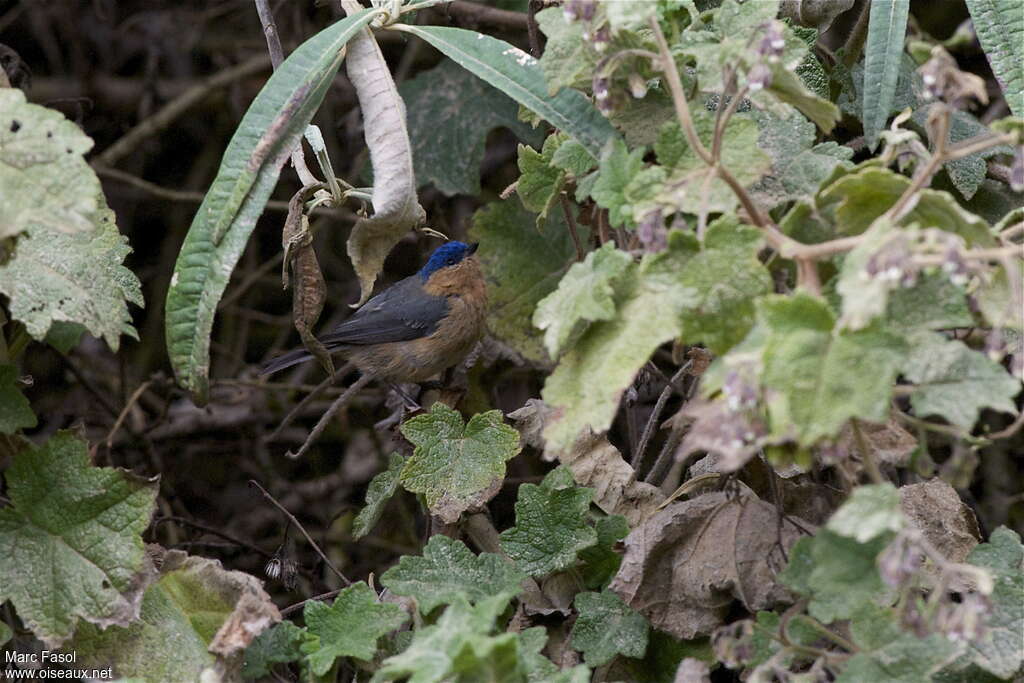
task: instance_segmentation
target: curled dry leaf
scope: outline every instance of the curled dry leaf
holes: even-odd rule
[[[282,232],[282,245],[284,252],[282,279],[285,289],[291,284],[293,292],[293,323],[306,349],[314,356],[329,375],[334,375],[334,365],[329,351],[316,337],[312,330],[319,318],[326,299],[326,285],[313,247],[308,218],[303,212],[303,204],[313,186],[302,189],[291,198],[287,217]]]
[[[859,425],[866,444],[871,450],[877,462],[898,466],[906,465],[910,456],[918,446],[916,437],[901,426],[893,417],[887,423],[877,424],[861,421]],[[840,434],[837,444],[841,453],[859,453],[852,427],[848,424]]]
[[[739,599],[750,612],[770,608],[792,600],[792,595],[774,578],[785,565],[790,547],[807,531],[813,531],[813,525],[790,517],[780,519],[774,506],[753,497],[733,498],[722,491],[702,495],[692,500],[674,503],[650,516],[625,539],[626,549],[619,572],[609,586],[629,605],[646,616],[653,626],[681,639],[689,639],[708,634],[724,623],[733,601]]]
[[[930,543],[950,562],[965,563],[971,551],[979,542],[980,532],[974,512],[962,502],[955,489],[942,479],[934,478],[928,481],[899,488],[901,510],[912,526],[917,528]]]
[[[366,28],[348,44],[346,63],[348,76],[356,90],[362,114],[365,138],[372,162],[374,183],[372,198],[374,216],[360,219],[354,227],[347,244],[347,250],[361,285],[361,297],[355,306],[362,305],[371,295],[374,283],[388,253],[409,230],[423,224],[425,212],[418,202],[413,165],[412,149],[406,124],[405,108],[380,49],[370,30]],[[342,4],[350,15],[363,9],[355,0],[345,0]]]
[[[575,481],[580,485],[594,489],[593,502],[607,514],[618,514],[624,516],[633,528],[652,514],[665,498],[657,487],[636,480],[635,472],[605,436],[598,436],[588,432],[578,437],[570,450],[558,452],[558,460],[572,471]],[[552,411],[542,400],[530,399],[523,408],[509,414],[519,430],[524,443],[539,450],[544,450],[543,431]],[[546,451],[544,458],[549,458],[550,454]]]

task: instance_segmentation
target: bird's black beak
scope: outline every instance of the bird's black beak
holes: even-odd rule
[[[468,245],[468,249],[467,254],[470,255],[474,254],[477,250],[479,246],[479,243],[472,243]]]

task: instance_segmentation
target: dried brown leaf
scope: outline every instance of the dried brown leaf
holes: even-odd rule
[[[635,472],[605,436],[599,436],[588,433],[578,438],[571,449],[558,453],[558,460],[570,469],[577,484],[594,489],[594,503],[608,514],[621,514],[634,527],[650,516],[665,499],[664,494],[656,487],[636,480]],[[552,411],[542,400],[530,399],[525,406],[508,415],[516,424],[524,444],[543,450],[544,444],[542,433]]]
[[[899,466],[907,464],[908,459],[917,447],[917,438],[901,426],[894,417],[884,424],[875,424],[862,421],[858,423],[866,443],[871,450],[877,462]],[[851,425],[847,424],[840,434],[837,444],[839,452],[852,453],[859,453]]]
[[[626,549],[619,572],[609,586],[633,608],[647,616],[653,626],[683,640],[708,634],[723,623],[734,600],[740,600],[750,612],[792,601],[792,595],[774,579],[785,564],[789,549],[802,534],[801,527],[811,531],[814,526],[799,519],[799,526],[788,518],[780,519],[774,506],[753,497],[732,498],[722,491],[702,495],[692,500],[674,503],[648,518],[625,539]]]
[[[913,526],[920,530],[924,537],[950,562],[964,563],[968,555],[979,542],[980,532],[974,512],[962,502],[955,489],[940,478],[934,478],[928,481],[899,488],[901,510]]]

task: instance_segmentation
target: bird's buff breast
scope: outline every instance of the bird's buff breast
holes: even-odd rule
[[[438,326],[437,330],[431,336],[409,341],[382,344],[371,347],[352,347],[348,355],[361,371],[373,374],[387,381],[400,382],[421,382],[426,381],[460,362],[472,349],[481,336],[483,330],[486,299],[481,296],[460,297],[455,295],[449,299],[451,308],[449,314]]]

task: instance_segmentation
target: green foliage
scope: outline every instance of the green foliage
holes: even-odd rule
[[[218,561],[155,548],[164,553],[158,557],[161,577],[145,589],[138,615],[127,624],[103,627],[81,622],[66,649],[77,653],[77,665],[87,668],[112,668],[121,675],[146,680],[200,680],[204,671],[219,669],[227,676],[237,677],[243,665],[242,658],[235,656],[249,639],[239,635],[239,630],[256,634],[279,616],[278,612],[262,589],[260,580],[242,572],[224,570]]]
[[[600,157],[600,173],[590,193],[594,200],[601,206],[609,210],[609,223],[614,226],[634,226],[633,208],[625,191],[630,183],[644,168],[643,158],[645,150],[641,148],[629,152],[623,140],[613,140],[605,148]]]
[[[413,454],[403,465],[400,477],[402,485],[409,491],[423,494],[432,513],[449,522],[455,522],[464,511],[482,506],[496,493],[505,475],[505,462],[520,452],[518,432],[502,423],[502,412],[495,410],[473,416],[468,423],[464,423],[460,413],[437,401],[427,414],[417,416],[402,424],[401,432],[415,447]]]
[[[910,5],[909,0],[879,0],[871,3],[865,54],[864,79],[862,118],[866,141],[874,148],[879,133],[884,127],[895,96]]]
[[[626,605],[618,595],[607,590],[601,593],[589,592],[576,595],[575,604],[579,614],[572,631],[572,646],[583,653],[588,666],[600,666],[608,662],[617,655],[636,658],[643,656],[648,644],[649,625],[644,617]]]
[[[10,600],[24,623],[42,640],[53,648],[69,638],[80,618],[101,625],[126,624],[137,617],[138,598],[144,586],[145,554],[141,535],[149,523],[157,491],[155,483],[116,469],[94,467],[90,465],[85,443],[68,432],[59,432],[41,447],[30,447],[17,454],[5,474],[11,506],[0,509],[0,574],[6,578],[0,585],[0,600]]]
[[[916,385],[910,402],[920,416],[937,415],[968,431],[973,427],[984,407],[1013,414],[1017,412],[1013,399],[1021,390],[1021,383],[982,353],[971,349],[962,342],[948,339],[937,333],[923,332],[913,336],[911,350],[903,368],[904,375]]]
[[[836,533],[854,539],[860,543],[865,543],[883,534],[899,531],[903,524],[903,519],[899,505],[900,497],[896,487],[886,483],[855,488],[845,504],[829,519],[827,528]]]
[[[576,253],[572,239],[561,212],[557,211],[540,226],[536,226],[532,215],[513,199],[486,205],[474,214],[470,237],[480,243],[478,255],[488,283],[488,328],[493,334],[527,358],[536,361],[546,361],[544,346],[532,326],[531,321],[538,303],[558,287],[559,281],[575,259]],[[589,239],[589,230],[579,226],[580,240]]]
[[[631,529],[625,517],[613,514],[599,519],[595,525],[597,540],[594,546],[582,549],[579,553],[579,557],[584,563],[582,570],[584,584],[588,589],[597,590],[603,589],[616,573],[621,563],[622,556],[614,550],[614,545],[625,538]]]
[[[978,38],[995,75],[1005,94],[1007,103],[1015,116],[1024,117],[1024,46],[1024,18],[1013,0],[966,0]]]
[[[389,458],[388,467],[373,478],[368,486],[366,496],[366,504],[353,521],[353,538],[358,539],[366,535],[374,528],[381,518],[388,502],[398,489],[400,482],[400,474],[406,461],[404,457],[397,453],[392,453]]]
[[[521,144],[518,149],[518,164],[520,175],[516,188],[518,194],[524,206],[529,210],[538,214],[538,223],[546,218],[550,209],[559,198],[566,179],[566,172],[552,164],[553,156],[560,145],[559,136],[553,135],[545,139],[541,153]]]
[[[405,557],[381,576],[380,583],[396,594],[415,598],[420,610],[425,616],[440,604],[453,604],[459,597],[471,603],[478,603],[487,598],[503,595],[509,600],[520,592],[519,584],[527,577],[499,555],[486,553],[476,556],[462,542],[435,534],[424,548],[422,557]]]
[[[979,544],[970,554],[967,559],[970,564],[987,569],[992,575],[994,587],[990,597],[992,605],[991,611],[986,615],[986,630],[979,639],[969,644],[969,655],[977,666],[1000,678],[1007,679],[1019,672],[1024,658],[1024,650],[1019,646],[1024,639],[1024,548],[1017,533],[1001,526],[993,532],[988,543]]]
[[[317,600],[312,600],[306,603],[303,614],[308,632],[315,638],[307,639],[301,646],[302,651],[307,654],[310,668],[318,676],[324,675],[332,666],[337,657],[353,657],[368,660],[372,658],[377,648],[377,642],[380,637],[402,625],[409,618],[398,604],[380,604],[373,590],[366,583],[360,582],[351,585],[341,591],[330,606]]]
[[[520,139],[535,145],[540,144],[541,134],[518,120],[516,102],[446,58],[437,66],[400,85],[399,92],[405,102],[417,184],[421,187],[431,183],[445,195],[464,194],[476,195],[480,193],[479,169],[484,157],[486,136],[495,127],[507,127]],[[444,125],[435,125],[439,121],[444,121]]]
[[[54,110],[26,102],[22,91],[14,88],[0,89],[0,184],[4,189],[0,202],[0,238],[13,237],[27,231],[43,234],[58,231],[68,233],[89,232],[94,230],[105,209],[99,180],[83,157],[93,146],[93,141],[83,133],[79,127]]]
[[[550,7],[536,13],[537,24],[547,39],[544,53],[540,60],[540,64],[550,95],[554,95],[564,87],[582,87],[589,84],[592,72],[597,60],[597,55],[582,38],[584,28],[581,22],[567,22],[561,7]]]
[[[179,383],[204,402],[208,393],[209,345],[215,311],[229,278],[276,183],[280,170],[320,105],[344,57],[342,49],[376,14],[369,9],[341,20],[304,42],[278,67],[248,109],[225,153],[219,172],[197,212],[178,257],[167,295],[165,328],[168,353]]]
[[[573,566],[576,562],[580,551],[598,543],[597,533],[587,522],[587,514],[593,494],[593,489],[576,487],[568,470],[561,466],[547,475],[540,485],[524,484],[520,486],[518,499],[515,505],[516,526],[501,533],[501,547],[523,572],[535,576],[541,576]]]
[[[615,244],[608,242],[600,249],[590,252],[584,261],[573,264],[559,282],[558,288],[537,304],[533,318],[534,326],[545,331],[544,338],[545,347],[552,358],[557,358],[563,350],[570,347],[583,333],[591,322],[613,319],[616,311],[615,286],[632,265],[632,260],[629,255],[615,248]]]
[[[793,435],[800,443],[809,445],[824,437],[835,437],[849,418],[860,418],[874,422],[884,422],[888,414],[890,389],[906,353],[906,343],[899,337],[877,326],[855,331],[837,329],[834,318],[826,304],[805,294],[798,293],[790,297],[770,296],[762,298],[760,313],[768,331],[764,346],[764,387],[773,394],[766,400],[772,433],[781,436]]]
[[[14,255],[0,266],[0,291],[9,296],[11,316],[22,322],[32,338],[43,340],[57,321],[79,323],[95,335],[104,339],[113,350],[117,350],[122,333],[137,338],[126,301],[143,306],[141,285],[137,277],[121,264],[131,250],[115,225],[114,215],[100,198],[99,207],[90,215],[95,224],[91,231],[64,232],[33,227],[19,239]]]
[[[30,428],[36,426],[37,421],[28,401],[18,388],[18,376],[14,367],[7,365],[0,365],[0,433],[7,434],[12,434],[23,428]]]
[[[302,644],[313,637],[305,629],[299,627],[290,621],[282,621],[261,633],[254,639],[245,652],[242,670],[242,676],[247,679],[254,679],[269,675],[273,664],[293,662],[303,657]]]

